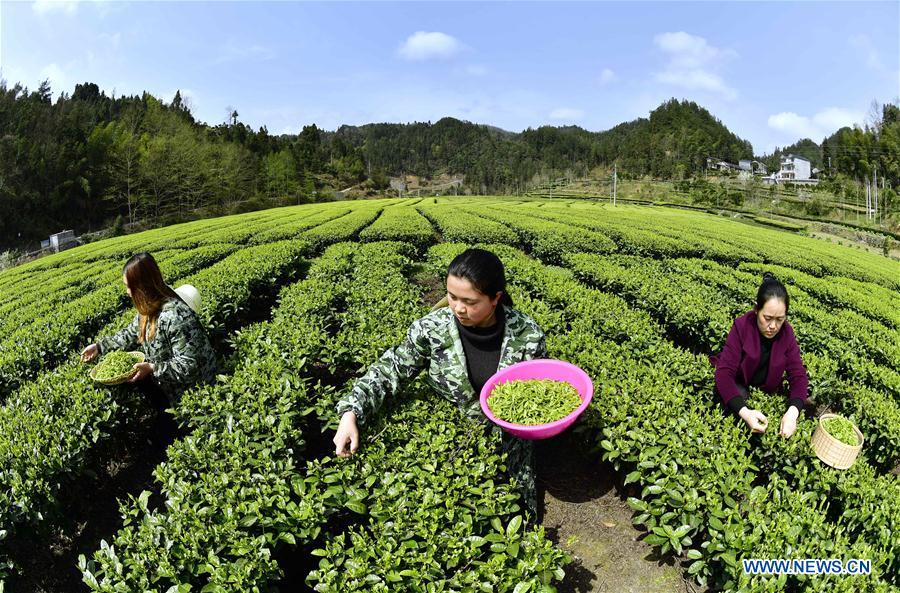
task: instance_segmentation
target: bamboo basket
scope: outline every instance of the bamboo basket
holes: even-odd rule
[[[811,438],[812,446],[817,457],[826,464],[837,469],[847,469],[852,466],[860,452],[864,441],[864,436],[854,423],[853,428],[858,440],[858,444],[853,446],[843,443],[828,433],[822,425],[824,420],[837,417],[837,414],[825,413],[820,416],[818,424]]]
[[[118,385],[129,381],[134,376],[136,371],[133,370],[128,373],[113,378],[102,380],[96,378],[95,374],[98,367],[94,365],[89,374],[90,378],[96,382],[106,385]],[[145,361],[145,356],[143,352],[135,351],[128,352],[136,359],[134,364],[137,364]]]

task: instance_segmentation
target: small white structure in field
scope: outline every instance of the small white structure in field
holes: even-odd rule
[[[78,240],[75,236],[73,230],[66,230],[49,236],[49,246],[55,253],[78,245]]]

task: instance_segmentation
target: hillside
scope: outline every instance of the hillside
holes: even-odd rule
[[[50,234],[69,228],[79,234],[111,227],[119,216],[119,228],[136,222],[150,226],[283,205],[329,200],[337,191],[352,187],[364,196],[385,196],[391,177],[410,174],[426,180],[448,174],[463,179],[462,194],[514,194],[559,175],[584,177],[596,168],[616,165],[623,175],[677,180],[701,173],[708,155],[733,161],[754,155],[751,145],[726,128],[714,115],[696,103],[671,99],[652,111],[648,116],[601,131],[588,131],[576,126],[530,128],[518,133],[449,118],[408,124],[378,123],[327,131],[310,124],[294,135],[271,135],[265,127],[255,130],[240,121],[236,109],[228,122],[213,126],[196,121],[179,93],[168,103],[145,92],[140,96],[109,97],[94,83],[77,84],[72,94],[62,93],[54,103],[48,83],[32,91],[0,81],[0,249],[34,250]],[[890,186],[900,185],[900,108],[887,104],[878,129],[845,131],[825,144],[820,162],[832,162],[831,172],[854,184],[879,170]]]

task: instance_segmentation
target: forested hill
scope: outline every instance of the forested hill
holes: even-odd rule
[[[658,177],[679,176],[699,172],[705,165],[706,156],[717,157],[736,164],[741,158],[753,158],[753,149],[749,141],[743,140],[731,132],[717,119],[705,109],[692,102],[673,100],[663,104],[651,113],[649,119],[640,119],[617,126],[609,131],[595,134],[602,161],[609,162],[618,159],[625,170],[632,173],[649,174]]]
[[[0,249],[33,247],[36,241],[67,227],[81,233],[107,226],[120,214],[126,222],[149,218],[159,222],[179,220],[201,207],[204,215],[276,204],[316,200],[350,186],[372,193],[387,188],[390,177],[405,173],[427,178],[444,174],[463,175],[467,191],[482,193],[511,193],[541,175],[584,174],[596,167],[616,163],[621,174],[680,177],[700,171],[709,155],[735,162],[753,155],[751,144],[733,134],[709,112],[693,102],[668,100],[648,116],[596,133],[573,126],[529,128],[519,134],[446,117],[434,123],[391,124],[382,123],[324,131],[310,124],[294,135],[272,136],[264,127],[253,131],[233,109],[229,121],[213,126],[196,121],[179,92],[169,103],[150,95],[109,97],[93,83],[78,84],[71,95],[64,92],[54,102],[47,82],[34,91],[0,81]]]
[[[621,169],[633,174],[666,177],[700,171],[709,155],[736,162],[742,158],[752,158],[753,153],[751,144],[732,133],[706,110],[694,103],[672,99],[653,111],[650,116],[621,124],[604,132],[590,132],[576,126],[530,128],[519,134],[446,118],[435,123],[393,124],[372,124],[358,127],[344,126],[336,131],[334,141],[347,144],[362,151],[372,165],[394,173],[402,171],[428,177],[443,171],[466,174],[469,180],[488,189],[500,189],[527,181],[536,173],[570,170],[579,175],[596,166],[618,162]]]

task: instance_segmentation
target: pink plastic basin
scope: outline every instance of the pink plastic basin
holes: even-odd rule
[[[490,420],[511,434],[519,438],[530,440],[546,439],[559,434],[570,426],[588,406],[593,396],[593,385],[591,379],[582,369],[565,361],[550,359],[537,359],[514,364],[495,373],[485,384],[480,393],[480,404],[483,411]],[[578,392],[582,400],[582,405],[565,417],[552,423],[530,426],[507,422],[493,415],[487,403],[487,399],[495,386],[513,380],[528,380],[531,379],[547,379],[565,381],[571,384]]]

